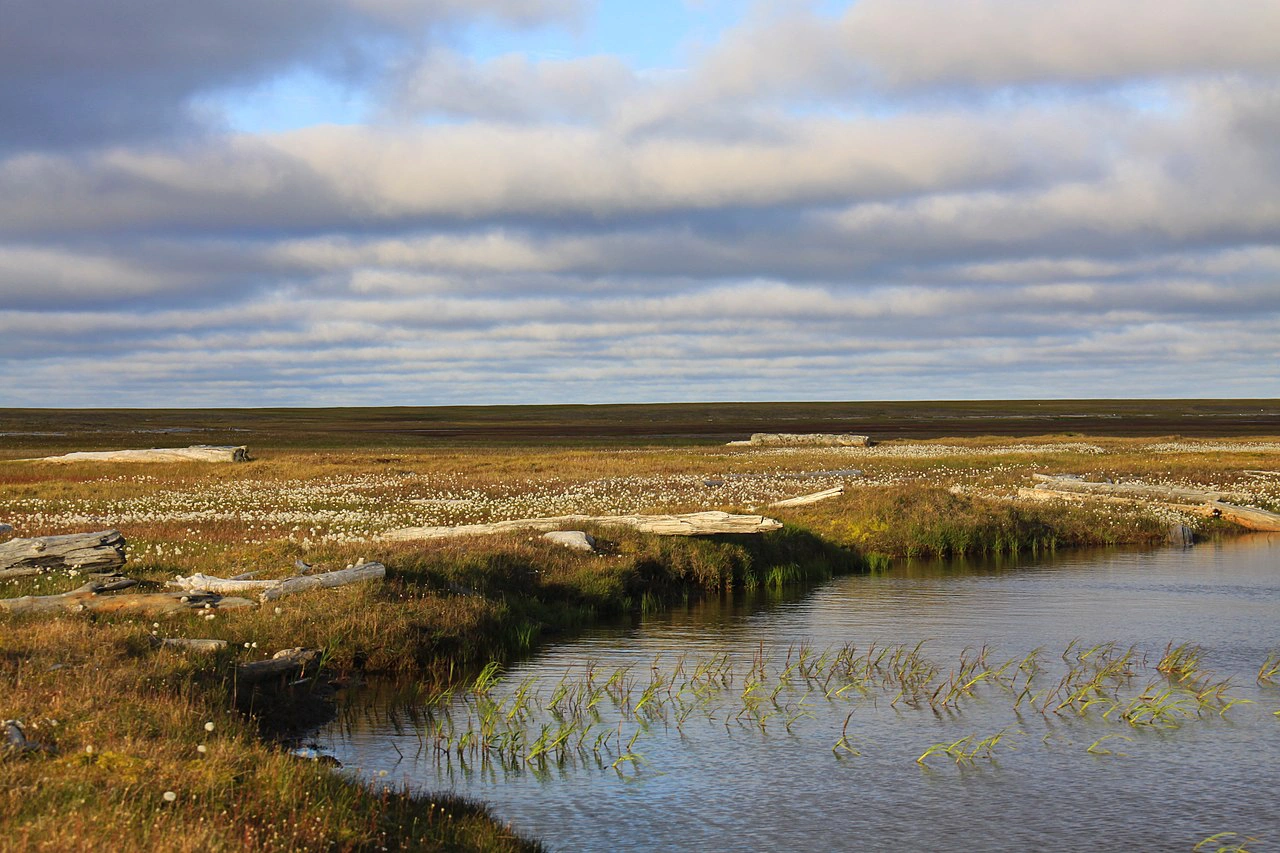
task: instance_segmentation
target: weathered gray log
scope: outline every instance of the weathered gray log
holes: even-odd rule
[[[167,584],[187,590],[226,594],[258,592],[261,601],[267,601],[310,589],[331,588],[385,577],[385,565],[370,562],[327,573],[281,579],[250,579],[222,578],[198,573],[188,577],[178,576]]]
[[[0,579],[41,574],[48,571],[73,569],[86,573],[114,573],[125,564],[125,540],[118,530],[109,530],[100,532],[14,539],[0,544]]]
[[[223,446],[196,445],[184,448],[131,449],[108,451],[80,451],[57,456],[26,460],[62,464],[82,462],[185,462],[190,461],[223,463],[248,461],[247,446]]]
[[[277,600],[282,597],[313,589],[324,589],[385,578],[386,570],[383,564],[375,562],[368,562],[341,570],[314,575],[290,578],[263,590],[259,597],[260,601],[264,602]]]
[[[1242,507],[1219,501],[1209,502],[1208,507],[1221,517],[1250,530],[1270,532],[1280,532],[1280,515],[1253,507]]]
[[[780,508],[802,506],[812,504],[838,496],[844,493],[844,486],[840,485],[835,487],[817,492],[777,501],[768,505],[773,508]]]
[[[783,524],[774,519],[758,515],[739,515],[716,511],[676,515],[635,515],[601,516],[571,515],[449,527],[418,527],[397,529],[382,534],[381,539],[395,541],[439,539],[498,534],[526,530],[549,531],[588,524],[629,527],[640,532],[658,535],[701,535],[761,533],[780,529]]]
[[[754,433],[747,442],[738,441],[728,443],[731,446],[776,447],[811,446],[822,447],[870,447],[872,442],[869,436],[852,434],[824,434],[820,433],[804,434],[776,433]]]
[[[91,581],[74,590],[65,593],[41,596],[25,596],[14,598],[0,598],[0,612],[21,614],[84,610],[85,603],[91,601],[98,593],[128,588],[137,584],[136,580],[121,578],[111,581]]]
[[[1244,496],[1235,493],[1134,483],[1112,483],[1092,482],[1071,476],[1032,474],[1033,478],[1038,482],[1037,489],[1067,492],[1113,495],[1117,496],[1177,503],[1200,503],[1225,500],[1245,500]]]
[[[1280,514],[1253,507],[1237,505],[1218,500],[1212,500],[1192,504],[1137,495],[1120,495],[1038,487],[1034,489],[1018,489],[1018,497],[1042,500],[1058,498],[1095,500],[1122,503],[1151,502],[1204,516],[1218,516],[1248,529],[1263,532],[1280,532]]]
[[[228,641],[219,639],[205,638],[153,638],[153,645],[158,648],[180,651],[189,651],[203,653],[210,653],[222,650],[228,647]]]
[[[1049,501],[1100,502],[1131,506],[1137,504],[1158,504],[1169,508],[1193,513],[1205,516],[1213,514],[1212,510],[1205,504],[1195,503],[1178,503],[1139,497],[1064,491],[1035,487],[1037,488],[1018,488],[1017,498],[1044,502]]]
[[[167,582],[168,586],[190,591],[200,591],[221,594],[234,594],[258,592],[280,583],[280,579],[266,579],[262,580],[231,578],[224,578],[197,573],[188,577],[178,576]]]
[[[239,686],[248,686],[275,679],[294,678],[302,676],[318,668],[323,654],[318,649],[292,648],[277,652],[271,659],[237,665],[236,670],[236,681]]]
[[[147,593],[116,595],[99,595],[131,586],[138,582],[128,579],[119,579],[112,581],[93,581],[69,592],[55,595],[0,598],[0,612],[16,615],[43,614],[61,612],[158,616],[187,611],[213,612],[219,610],[253,607],[256,603],[247,599],[196,593]]]

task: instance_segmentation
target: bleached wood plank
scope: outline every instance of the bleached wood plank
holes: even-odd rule
[[[626,527],[642,532],[657,535],[676,535],[755,534],[781,529],[782,523],[774,519],[759,515],[732,514],[720,511],[703,512],[673,515],[630,515],[602,516],[570,515],[448,527],[416,527],[393,530],[382,534],[381,539],[394,541],[427,540],[498,534],[524,530],[547,531],[576,527],[586,524]]]
[[[812,504],[842,495],[845,491],[843,484],[835,487],[817,492],[777,501],[769,504],[770,508],[781,508],[801,506]]]

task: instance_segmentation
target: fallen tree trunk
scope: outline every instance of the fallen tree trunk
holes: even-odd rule
[[[1169,508],[1208,516],[1213,514],[1207,504],[1190,504],[1156,500],[1146,498],[1121,496],[1083,492],[1070,492],[1039,488],[1018,488],[1017,498],[1041,501],[1065,500],[1079,502],[1099,502],[1126,505],[1132,505],[1144,503],[1155,503]]]
[[[300,677],[318,668],[322,657],[322,652],[316,649],[295,648],[278,651],[271,659],[242,664],[236,666],[236,681],[238,686],[250,686],[274,679],[279,679]]]
[[[0,544],[0,579],[41,574],[48,571],[74,569],[82,572],[107,574],[117,572],[125,563],[125,540],[118,530],[109,530],[100,532],[16,539]]]
[[[223,597],[211,594],[145,593],[118,595],[99,595],[133,586],[138,582],[130,579],[119,579],[112,581],[93,581],[67,593],[43,596],[27,596],[0,600],[0,613],[24,615],[64,612],[151,616],[159,616],[184,611],[212,611],[256,606],[255,602],[242,598]]]
[[[1217,516],[1247,529],[1262,532],[1280,532],[1280,514],[1253,507],[1241,506],[1216,500],[1195,504],[1179,503],[1142,497],[1063,491],[1038,487],[1034,489],[1018,489],[1018,497],[1038,500],[1062,499],[1099,501],[1131,504],[1137,502],[1157,503],[1170,508],[1205,516]]]
[[[221,594],[237,594],[261,591],[282,582],[278,579],[264,580],[225,578],[198,573],[188,577],[177,576],[166,585],[189,591],[200,591]]]
[[[196,445],[184,448],[129,449],[110,451],[79,451],[63,455],[24,460],[61,464],[81,462],[184,462],[190,461],[207,462],[244,462],[248,460],[247,446],[222,446]]]
[[[313,589],[329,588],[385,578],[386,572],[385,566],[381,563],[371,562],[341,570],[314,575],[291,578],[266,589],[259,596],[260,601],[264,602],[277,600],[282,597]]]
[[[716,511],[676,515],[647,515],[601,516],[571,515],[449,527],[418,527],[397,529],[382,534],[381,539],[394,541],[438,539],[497,534],[525,530],[549,531],[588,524],[607,526],[629,527],[640,532],[658,535],[678,535],[751,534],[779,530],[783,524],[774,519],[758,515],[739,515]]]
[[[1215,501],[1208,504],[1209,508],[1225,519],[1248,529],[1257,531],[1270,532],[1280,532],[1280,514],[1273,513],[1256,508],[1238,506],[1219,501]]]
[[[832,488],[813,493],[773,502],[768,505],[772,508],[780,508],[802,506],[812,504],[838,496],[844,493],[844,486],[840,485]]]
[[[1110,483],[1092,482],[1069,476],[1033,474],[1033,479],[1039,482],[1038,489],[1057,491],[1097,494],[1109,494],[1124,497],[1183,503],[1200,503],[1225,500],[1245,500],[1244,496],[1234,493],[1163,486],[1138,483]]]
[[[178,576],[167,584],[187,590],[226,594],[257,592],[261,601],[275,600],[284,596],[312,589],[329,588],[385,578],[386,569],[381,563],[369,562],[344,569],[320,574],[279,579],[254,580],[250,579],[223,578],[201,574],[196,574],[189,577]]]
[[[0,612],[19,614],[41,613],[84,609],[84,604],[100,592],[124,589],[136,585],[137,581],[130,579],[119,579],[114,581],[95,581],[87,583],[76,589],[65,593],[41,596],[24,596],[16,598],[0,598]]]

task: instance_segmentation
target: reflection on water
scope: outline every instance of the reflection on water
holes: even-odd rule
[[[1280,774],[1280,687],[1256,682],[1259,666],[1280,647],[1280,537],[1261,537],[1151,552],[1095,552],[1042,561],[908,563],[880,575],[841,578],[806,592],[705,601],[623,627],[597,631],[521,663],[478,695],[461,693],[433,708],[403,707],[371,691],[358,697],[320,742],[357,774],[379,773],[424,789],[448,788],[490,802],[499,816],[556,849],[727,849],[1186,850],[1214,832],[1233,831],[1263,839],[1250,849],[1280,848],[1280,821],[1272,802]],[[1156,670],[1170,643],[1194,642],[1203,651],[1195,677],[1183,683]],[[931,745],[958,742],[950,757],[939,748],[921,764],[916,761]],[[1004,732],[985,752],[979,742]],[[1024,664],[1036,648],[1038,667]]]

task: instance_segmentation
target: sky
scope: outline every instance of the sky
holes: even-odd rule
[[[0,406],[304,406],[618,402],[1280,396],[1280,0],[645,0],[6,0],[0,55]]]

